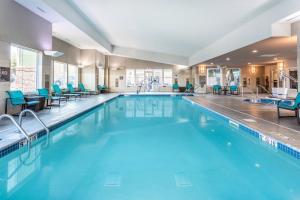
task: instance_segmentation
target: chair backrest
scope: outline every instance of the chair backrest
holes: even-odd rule
[[[62,93],[62,92],[58,84],[52,84],[52,86],[53,90],[56,95],[61,95]]]
[[[230,91],[237,91],[238,89],[238,87],[234,85],[232,86],[230,86]]]
[[[42,88],[38,89],[38,91],[39,95],[45,97],[47,100],[49,97],[49,90],[46,88]]]
[[[179,89],[179,87],[178,83],[174,83],[172,88],[175,89]]]
[[[84,83],[79,83],[79,86],[78,84],[80,91],[85,92],[86,92],[86,90],[83,84]]]
[[[221,89],[221,86],[219,85],[213,85],[213,90],[217,91]]]
[[[16,90],[12,91],[6,91],[10,99],[12,105],[21,105],[26,103],[24,96],[21,90]]]
[[[300,103],[300,91],[297,95],[295,100],[295,104],[293,105],[298,106]]]
[[[75,90],[72,84],[70,82],[69,84],[68,82],[67,87],[70,93],[74,93],[75,91]]]
[[[192,88],[194,86],[190,83],[189,82],[186,86],[186,90],[187,88],[188,90]]]

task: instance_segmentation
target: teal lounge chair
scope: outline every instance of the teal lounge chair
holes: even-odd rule
[[[82,91],[79,92],[75,91],[75,90],[72,84],[70,83],[68,83],[67,85],[68,91],[69,89],[70,94],[79,94],[80,96],[83,95],[87,95],[90,93],[88,92],[80,92]]]
[[[222,88],[220,85],[213,85],[213,94],[221,94]]]
[[[54,92],[54,96],[59,97],[66,97],[68,99],[72,97],[74,97],[76,101],[77,96],[78,97],[80,97],[80,94],[79,94],[63,93],[58,84],[52,84],[52,88]]]
[[[191,83],[187,83],[185,92],[187,92],[192,93],[193,91],[193,85]]]
[[[79,90],[82,92],[86,92],[90,94],[90,95],[94,95],[99,94],[95,91],[93,91],[86,89],[83,83],[79,83],[78,87],[79,85]]]
[[[178,83],[174,83],[172,87],[172,90],[175,91],[179,91],[179,87]]]
[[[7,114],[7,100],[10,100],[11,105],[14,106],[21,106],[21,111],[25,109],[26,108],[34,107],[41,102],[37,101],[26,101],[22,91],[20,90],[15,90],[13,91],[6,91],[7,95],[8,93],[9,98],[6,99],[5,110],[5,114]]]
[[[67,98],[62,96],[53,96],[49,95],[49,90],[46,88],[40,88],[42,89],[38,89],[38,93],[40,97],[41,96],[45,97],[46,101],[46,106],[50,108],[52,108],[50,107],[56,105],[60,106],[60,103],[62,100],[67,101]],[[53,101],[58,101],[58,104],[52,104]]]
[[[239,91],[238,86],[237,86],[233,85],[235,86],[230,86],[229,88],[230,90],[230,92],[233,96],[234,94],[238,95],[239,93]]]
[[[278,118],[283,117],[285,117],[280,115],[280,109],[283,109],[293,111],[295,112],[295,115],[297,118],[298,123],[300,123],[300,122],[299,118],[298,113],[300,102],[300,93],[298,93],[295,100],[284,100],[278,101],[277,106],[277,108]]]
[[[108,91],[108,87],[107,87],[104,85],[97,85],[97,89],[99,92],[100,93],[104,93]]]

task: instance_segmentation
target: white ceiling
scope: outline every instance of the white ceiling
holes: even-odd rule
[[[252,18],[262,13],[281,0],[209,0],[175,0],[171,1],[165,0],[148,0],[150,1],[137,0],[67,0],[84,16],[114,45],[118,46],[131,48],[182,56],[190,56],[207,45],[222,37],[222,36],[238,27]]]
[[[275,37],[264,40],[242,48],[217,57],[200,64],[212,66],[220,65],[221,66],[230,66],[239,67],[246,66],[251,63],[251,65],[262,65],[268,63],[272,63],[283,60],[297,60],[297,36],[291,37]],[[258,52],[254,53],[251,51],[255,50]]]
[[[283,19],[293,20],[298,19],[300,7],[299,0],[178,0],[78,0],[14,0],[49,21],[53,23],[53,35],[82,49],[96,49],[103,53],[117,55],[139,59],[171,64],[188,65],[194,65],[216,57],[216,62],[222,62],[224,56],[228,56],[226,53],[273,36],[273,23],[282,23]],[[236,57],[235,64],[247,63],[253,57],[246,56],[244,61],[240,55],[228,54]],[[275,36],[289,36],[281,29],[282,33]]]

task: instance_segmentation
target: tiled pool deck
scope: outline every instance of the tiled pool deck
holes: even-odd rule
[[[50,109],[46,109],[39,112],[37,114],[47,127],[54,127],[59,124],[63,122],[71,119],[75,116],[77,116],[93,108],[120,95],[116,93],[112,93],[110,94],[104,94],[91,96],[74,101],[75,100],[71,100],[66,103],[62,103],[60,107],[55,106]],[[0,121],[0,150],[17,143],[26,138],[21,134],[16,133],[17,129],[7,120]],[[41,126],[37,123],[33,117],[28,114],[23,121],[23,127],[31,136],[43,130]],[[15,119],[18,120],[17,116]]]
[[[200,105],[232,119],[253,129],[258,131],[266,136],[270,137],[285,144],[292,146],[299,150],[300,148],[300,126],[297,122],[296,117],[277,118],[277,110],[275,105],[252,104],[244,101],[241,97],[234,96],[212,95],[198,95],[200,96],[188,97],[184,97]],[[295,113],[288,111],[282,110],[281,115],[288,115],[292,116]]]

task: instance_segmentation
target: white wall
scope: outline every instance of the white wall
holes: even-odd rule
[[[109,83],[110,81],[109,87],[112,92],[134,92],[138,89],[137,88],[136,86],[132,87],[126,87],[126,69],[148,69],[146,68],[153,69],[173,69],[174,72],[174,67],[173,65],[159,63],[148,61],[141,60],[122,57],[116,56],[109,56],[108,67],[109,65]],[[171,91],[171,87],[167,88],[162,87],[157,89],[160,91]],[[119,86],[120,87],[115,87],[116,78],[117,80],[118,78]],[[120,79],[120,77],[123,77],[123,80]]]

